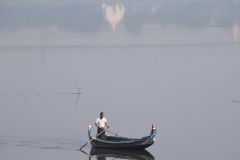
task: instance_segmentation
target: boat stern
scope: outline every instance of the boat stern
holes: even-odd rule
[[[88,127],[88,134],[90,140],[91,138],[91,122],[89,122]]]

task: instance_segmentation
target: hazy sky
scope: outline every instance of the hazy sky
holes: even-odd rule
[[[24,46],[29,45],[33,46],[50,45],[87,45],[91,43],[93,45],[107,45],[112,44],[116,45],[139,44],[152,44],[183,43],[216,43],[235,42],[239,41],[240,3],[233,1],[193,1],[186,3],[159,2],[155,1],[138,3],[138,1],[133,2],[121,1],[115,3],[107,1],[101,2],[81,2],[69,3],[53,3],[41,5],[37,3],[23,3],[19,4],[13,3],[11,5],[6,2],[0,5],[0,16],[1,20],[0,25],[0,34],[2,38],[0,41],[0,46]],[[123,40],[121,35],[129,37],[128,39]],[[104,36],[108,37],[101,41]],[[24,35],[24,41],[21,40]],[[219,38],[223,36],[227,38]],[[155,36],[150,35],[155,33]]]

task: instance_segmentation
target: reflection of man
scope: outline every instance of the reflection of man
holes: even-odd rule
[[[106,156],[100,156],[102,157],[97,157],[97,160],[106,160]]]
[[[103,131],[105,128],[105,124],[109,129],[109,126],[107,122],[106,118],[104,118],[104,114],[102,111],[100,114],[100,118],[97,118],[96,122],[95,123],[95,124],[98,128],[97,133],[98,135],[101,131],[102,132],[98,137],[98,138],[103,139],[104,139],[105,135],[105,131]]]

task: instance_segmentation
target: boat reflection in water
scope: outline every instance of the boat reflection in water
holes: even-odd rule
[[[155,160],[154,156],[149,153],[148,151],[144,150],[122,150],[110,149],[106,149],[92,148],[90,152],[89,160],[106,160],[107,158],[127,159],[147,160]]]

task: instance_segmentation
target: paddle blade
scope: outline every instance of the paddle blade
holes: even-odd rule
[[[80,150],[88,144],[87,142],[86,144],[81,147]]]

